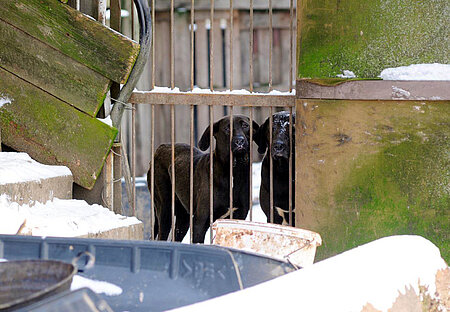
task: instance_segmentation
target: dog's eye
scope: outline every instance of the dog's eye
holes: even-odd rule
[[[243,129],[245,129],[249,128],[249,125],[247,123],[243,123],[242,126]]]
[[[224,130],[225,133],[229,133],[230,131],[230,127],[229,126],[225,126],[223,130]]]

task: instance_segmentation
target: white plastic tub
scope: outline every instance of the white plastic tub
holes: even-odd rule
[[[313,264],[316,251],[316,248],[322,244],[322,240],[319,234],[311,231],[292,227],[274,224],[253,222],[238,220],[229,220],[221,219],[214,222],[213,227],[215,233],[213,244],[245,250],[263,254],[279,259],[287,260],[298,266],[303,267]]]

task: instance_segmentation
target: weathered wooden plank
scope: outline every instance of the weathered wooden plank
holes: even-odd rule
[[[133,92],[128,102],[138,104],[159,104],[166,105],[170,104],[181,105],[201,105],[224,106],[249,107],[249,106],[258,107],[293,107],[295,104],[295,95],[281,95],[259,94],[244,94],[210,93],[192,93],[188,92],[170,93],[144,92]]]
[[[110,80],[54,49],[44,44],[40,41],[28,35],[22,31],[0,20],[0,67],[1,67],[46,91],[92,116],[95,117],[102,104],[110,85]]]
[[[114,81],[125,83],[139,52],[139,45],[118,33],[112,31],[99,23],[66,5],[61,4],[58,0],[14,0],[0,0],[0,18],[83,64]]]
[[[195,0],[195,10],[209,10],[210,8],[211,0]],[[289,9],[290,0],[277,0],[273,2],[273,9]],[[230,1],[228,0],[215,0],[214,3],[215,9],[220,10],[224,10],[229,9]],[[234,0],[233,7],[240,10],[249,9],[249,0]],[[170,1],[166,0],[156,0],[155,7],[156,10],[166,10],[170,9]],[[254,0],[254,9],[257,10],[261,9],[266,10],[268,9],[268,0]],[[191,4],[191,0],[176,0],[175,3],[176,8],[183,8],[190,9]]]
[[[0,96],[8,100],[0,109],[0,126],[2,130],[2,137],[3,143],[17,150],[29,153],[31,157],[40,162],[46,164],[65,165],[71,169],[76,183],[88,189],[92,188],[99,174],[118,130],[111,127],[70,106],[42,90],[4,70],[0,68]]]
[[[319,80],[299,79],[297,82],[297,98],[310,99],[373,100],[450,100],[449,81],[398,81],[376,80],[348,81],[336,79],[329,79],[328,82],[336,81],[341,83],[334,85],[325,85],[320,82],[326,83],[327,80]]]

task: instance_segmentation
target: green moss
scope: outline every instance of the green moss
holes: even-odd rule
[[[378,133],[381,137],[385,147],[377,154],[360,156],[344,179],[337,187],[332,197],[336,205],[335,210],[330,213],[333,221],[320,231],[326,244],[318,250],[318,258],[322,259],[384,236],[406,234],[420,235],[430,240],[440,248],[442,256],[448,263],[450,259],[450,186],[450,123],[428,124],[426,134],[408,130],[409,123],[405,123],[398,119],[397,124],[403,124],[404,128],[387,134],[382,129],[378,129]],[[321,197],[322,204],[330,200],[327,195]]]
[[[29,153],[31,157],[43,163],[50,164],[64,165],[70,168],[77,184],[87,188],[92,188],[99,174],[108,153],[118,132],[117,130],[78,110],[11,74],[0,69],[0,82],[6,93],[5,96],[12,99],[12,103],[4,105],[0,110],[0,126],[2,130],[2,139],[5,144],[17,150]]]
[[[384,68],[401,66],[417,63],[449,63],[450,29],[448,22],[450,14],[450,6],[447,0],[428,1],[425,6],[422,1],[404,0],[395,0],[391,1],[379,0],[366,1],[354,0],[341,1],[331,0],[304,0],[299,16],[299,25],[301,25],[301,33],[299,37],[298,78],[320,78],[335,77],[344,70],[351,70],[360,78],[376,78]]]

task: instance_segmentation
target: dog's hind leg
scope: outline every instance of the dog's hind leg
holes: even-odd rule
[[[161,211],[159,218],[159,227],[158,240],[160,240],[167,241],[171,228],[171,223],[172,225],[171,218],[171,211],[170,202],[169,200],[169,205],[165,205]]]

